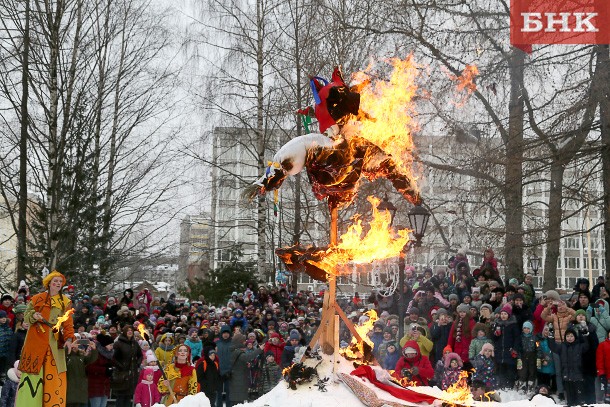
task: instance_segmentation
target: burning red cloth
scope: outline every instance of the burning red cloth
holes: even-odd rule
[[[370,366],[363,365],[351,372],[351,375],[367,379],[377,387],[389,393],[393,396],[406,401],[414,403],[418,403],[425,402],[431,405],[436,399],[435,397],[416,392],[409,389],[405,389],[383,383],[378,380],[374,371]]]

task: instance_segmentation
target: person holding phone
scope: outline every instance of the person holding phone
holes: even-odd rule
[[[67,406],[72,407],[72,406],[87,407],[89,399],[88,394],[88,377],[86,373],[86,366],[95,362],[98,357],[95,343],[86,338],[82,338],[76,340],[72,351],[66,356],[67,372]]]

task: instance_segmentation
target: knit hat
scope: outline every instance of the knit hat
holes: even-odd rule
[[[448,311],[444,308],[439,308],[437,312],[437,316],[441,317],[439,316],[443,315],[448,315]]]
[[[458,305],[457,308],[457,312],[464,312],[468,313],[470,309],[470,306],[467,304],[461,303],[463,304]]]
[[[246,338],[244,335],[238,332],[233,335],[232,342],[231,342],[233,346],[237,348],[241,348],[244,346]]]
[[[156,356],[152,350],[150,350],[146,352],[146,361],[147,363],[156,362],[157,360]]]
[[[3,310],[0,310],[0,318],[7,318],[7,312]]]
[[[489,343],[484,343],[486,344],[483,344],[482,348],[479,354],[484,354],[484,351],[490,349],[492,353],[491,354],[492,358],[494,355],[494,347],[493,345]]]
[[[581,309],[580,309],[575,312],[575,319],[578,315],[582,315],[581,314],[585,316],[586,317],[587,315],[585,310]]]
[[[191,336],[192,334],[197,332],[197,328],[193,327],[188,330],[188,335]]]
[[[523,324],[522,328],[529,328],[531,333],[533,330],[533,326],[531,322],[529,321],[525,321]]]
[[[519,283],[517,279],[515,278],[511,278],[509,281],[509,285],[515,286],[516,287]]]
[[[451,294],[448,296],[448,300],[450,301],[454,300],[459,301],[459,298],[457,294]]]
[[[481,309],[486,308],[491,312],[493,312],[493,308],[491,304],[485,303],[481,305],[480,309],[483,310]]]
[[[275,356],[273,352],[274,351],[268,350],[270,351],[265,352],[265,358],[267,358],[269,356],[273,356],[275,359]]]
[[[506,304],[502,307],[501,312],[505,312],[510,316],[508,317],[512,316],[512,306],[510,304]]]
[[[416,307],[412,307],[407,311],[407,315],[411,315],[412,314],[416,315],[420,315],[420,310]]]
[[[51,281],[54,277],[61,277],[63,281],[62,286],[66,285],[67,280],[66,280],[65,276],[58,271],[57,270],[53,270],[53,271],[43,278],[42,283],[43,281],[43,286],[48,289],[49,285]]]
[[[290,332],[289,336],[289,340],[291,340],[295,339],[300,341],[301,338],[299,333],[296,329],[292,329]]]
[[[560,297],[557,291],[553,290],[548,290],[548,291],[544,293],[544,296],[549,299],[556,301],[560,301]]]
[[[514,293],[513,300],[520,299],[524,301],[525,299],[524,295],[521,293],[516,293],[515,295]]]
[[[150,367],[148,367],[143,370],[143,376],[145,379],[147,375],[154,375],[155,370]]]
[[[448,345],[443,348],[443,354],[444,354],[452,352],[452,349],[450,345]]]

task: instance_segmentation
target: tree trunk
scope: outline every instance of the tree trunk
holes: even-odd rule
[[[544,275],[543,291],[555,288],[557,284],[556,277],[557,265],[557,261],[560,255],[561,226],[562,222],[563,181],[565,168],[563,163],[554,159],[550,169],[550,189],[548,213],[547,250],[544,265]]]
[[[599,75],[598,103],[600,104],[600,116],[601,148],[602,170],[603,198],[603,208],[602,210],[605,221],[603,227],[605,247],[605,266],[604,271],[606,271],[610,265],[610,57],[608,45],[597,45],[597,67]],[[606,287],[610,286],[610,273],[605,272],[607,280]]]
[[[263,4],[263,0],[257,0],[256,6],[257,14],[257,48],[256,52],[257,72],[257,124],[256,122],[257,149],[259,168],[265,168],[265,164],[264,160],[265,152],[264,119],[264,89],[263,84],[264,78],[263,74],[264,64],[264,51],[263,47],[264,29],[264,22],[262,10]],[[257,271],[259,276],[264,277],[266,281],[273,281],[273,276],[270,275],[267,265],[266,252],[267,245],[266,236],[266,226],[267,222],[266,215],[266,201],[265,196],[259,196],[257,200],[257,241],[258,245],[257,262]]]
[[[21,122],[20,120],[19,163],[19,185],[18,208],[17,245],[17,281],[26,280],[27,236],[27,211],[28,207],[27,186],[27,154],[29,115],[28,111],[29,83],[29,57],[30,37],[29,33],[30,27],[30,1],[26,0],[25,5],[25,23],[23,43],[22,64],[22,94],[20,110]]]
[[[506,209],[506,231],[504,255],[505,275],[506,279],[522,277],[523,271],[523,230],[522,226],[523,212],[522,202],[523,154],[524,104],[523,95],[523,83],[525,52],[513,47],[512,55],[509,61],[510,68],[511,89],[509,107],[509,122],[508,137],[505,149],[506,153],[505,180],[504,196]]]

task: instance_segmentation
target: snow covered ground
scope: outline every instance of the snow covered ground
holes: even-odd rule
[[[296,391],[287,388],[287,383],[282,381],[270,392],[250,403],[241,404],[237,406],[252,407],[281,407],[285,406],[298,407],[341,407],[345,406],[352,407],[360,407],[364,405],[352,392],[348,387],[337,379],[331,379],[326,387],[326,392],[319,391],[315,384],[318,379],[314,378],[313,382],[299,385]],[[536,397],[531,401],[523,394],[513,391],[499,391],[502,401],[501,405],[512,407],[531,407],[555,405],[552,400],[541,396]],[[332,356],[324,356],[322,361],[317,368],[319,374],[324,377],[332,375],[332,367],[335,366],[335,373],[344,373],[349,374],[354,368],[353,364],[339,356],[335,362]],[[178,404],[179,407],[207,407],[211,405],[203,394],[187,397]],[[418,404],[405,402],[376,387],[368,382],[357,379],[362,383],[374,390],[378,397],[383,400],[397,402],[407,406],[418,406]],[[435,387],[418,387],[416,391],[442,398],[442,391]],[[470,405],[477,407],[490,407],[499,403],[474,402]],[[318,361],[311,359],[305,363],[309,366],[314,366]],[[428,406],[425,402],[422,406]]]

